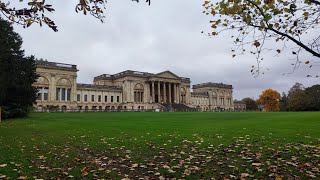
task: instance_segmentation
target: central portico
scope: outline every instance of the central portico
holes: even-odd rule
[[[186,97],[190,97],[190,79],[188,78],[180,77],[170,71],[166,71],[155,74],[150,73],[127,70],[127,71],[112,75],[105,74],[98,76],[94,78],[94,83],[97,85],[111,85],[121,87],[123,88],[123,102],[125,103],[146,104],[190,104],[190,99]]]
[[[181,87],[180,83],[174,82],[168,82],[160,80],[156,80],[156,79],[147,82],[151,90],[150,93],[150,97],[151,103],[179,103],[181,102],[180,99],[184,99],[179,97],[180,93],[181,95],[180,90],[181,92],[180,85]]]
[[[166,103],[164,104],[170,103],[168,104],[175,103],[179,104],[182,103],[186,103],[186,101],[185,97],[186,93],[183,88],[181,91],[181,88],[183,85],[181,81],[181,77],[176,76],[176,75],[169,71],[165,71],[158,74],[155,74],[154,77],[150,77],[147,83],[149,87],[150,91],[150,98],[149,98],[151,103]]]

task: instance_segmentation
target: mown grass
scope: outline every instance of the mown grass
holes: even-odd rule
[[[290,177],[298,176],[302,178],[317,178],[319,171],[320,113],[314,112],[300,113],[146,113],[33,113],[29,118],[4,121],[0,124],[0,179],[9,177],[16,178],[38,178],[59,177],[63,179],[70,178],[89,178],[100,177],[118,179],[127,177],[134,179],[150,177],[151,178],[160,178],[164,177],[193,179],[214,177],[219,179],[226,178],[238,178],[242,176],[250,178]],[[277,166],[276,170],[272,170],[273,166]],[[251,165],[258,162],[258,166]]]

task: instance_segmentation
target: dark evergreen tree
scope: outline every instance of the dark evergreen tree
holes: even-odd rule
[[[308,111],[320,111],[320,85],[315,85],[311,87],[305,89],[305,92],[307,96],[307,106],[306,104]]]
[[[24,50],[21,49],[22,42],[22,38],[17,33],[13,31],[12,25],[8,22],[0,18],[0,106],[3,108],[1,113],[3,118],[25,117],[28,113],[36,99],[36,95],[37,89],[34,87],[32,85],[37,78],[35,62],[35,58],[33,56],[29,57],[24,57]]]
[[[307,96],[304,89],[303,85],[301,83],[297,83],[289,90],[287,98],[288,98],[288,110],[291,111],[306,111],[308,110],[307,103],[308,103]]]
[[[287,95],[283,92],[282,95],[280,102],[280,111],[288,111],[288,99]]]
[[[249,110],[255,111],[258,110],[258,105],[256,101],[254,99],[247,97],[248,98],[243,98],[241,101],[246,104],[246,109]]]

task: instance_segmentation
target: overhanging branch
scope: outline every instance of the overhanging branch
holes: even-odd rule
[[[320,1],[314,0],[310,0],[310,2],[316,4],[316,5],[320,5]]]
[[[319,58],[320,58],[320,53],[318,53],[313,50],[301,42],[297,40],[291,36],[289,36],[289,35],[272,28],[268,28],[252,24],[248,24],[251,26],[257,28],[263,28],[267,30],[273,31],[275,33],[284,37],[286,37],[295,43],[299,46],[306,50],[306,51]]]

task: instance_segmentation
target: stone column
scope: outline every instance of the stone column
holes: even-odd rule
[[[152,81],[152,103],[156,102],[155,101],[155,94],[154,81]]]
[[[45,100],[44,99],[44,88],[42,86],[41,91],[41,101]],[[1,113],[1,112],[0,111],[0,113]]]
[[[140,92],[140,99],[141,97],[140,102],[143,103],[143,97],[144,93],[142,92]]]
[[[186,104],[190,104],[190,100],[191,96],[190,87],[189,86],[185,87],[187,88],[186,91],[185,100],[186,98]]]
[[[149,103],[150,101],[150,94],[149,90],[150,88],[150,84],[149,83],[145,83],[144,86],[143,101],[143,103]]]
[[[224,96],[224,102],[226,108],[228,106],[226,94]]]
[[[173,103],[176,103],[176,83],[173,83]]]
[[[176,103],[179,103],[179,84],[177,82],[176,87]]]
[[[55,76],[54,74],[50,74],[49,85],[49,91],[50,95],[49,99],[50,98],[49,100],[52,102],[56,101],[56,85]]]
[[[77,100],[77,75],[72,76],[73,78],[73,85],[71,89],[70,96],[70,101],[72,102],[76,102]]]
[[[59,99],[59,103],[62,99],[62,88],[60,88]]]
[[[130,81],[130,91],[129,91],[131,95],[131,101],[129,102],[134,102],[133,95],[134,97],[134,85],[135,85],[133,81]]]
[[[231,108],[235,109],[234,108],[233,97],[233,91],[231,91]]]
[[[161,99],[160,86],[160,81],[158,81],[158,103],[161,103]]]
[[[181,102],[181,84],[178,84],[178,101],[180,105]]]
[[[67,102],[68,90],[70,88],[65,88],[65,102]]]
[[[164,98],[163,102],[166,103],[167,103],[166,92],[166,84],[167,83],[163,82],[163,100]]]
[[[169,103],[172,103],[171,94],[171,83],[169,83]]]

